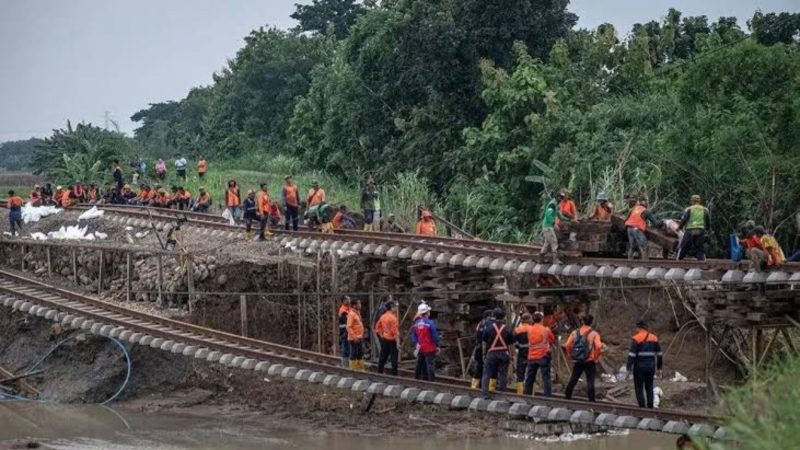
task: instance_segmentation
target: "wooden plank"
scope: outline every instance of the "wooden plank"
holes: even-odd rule
[[[20,379],[16,381],[16,383],[20,389],[27,394],[32,395],[37,397],[41,395],[41,392],[31,385],[24,380]],[[16,375],[2,367],[0,367],[0,375],[4,378],[12,378],[16,377]]]

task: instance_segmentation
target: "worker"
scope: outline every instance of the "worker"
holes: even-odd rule
[[[597,221],[606,222],[610,222],[613,214],[613,205],[609,201],[607,195],[603,192],[599,192],[596,198],[596,203],[594,211],[588,216],[588,219]]]
[[[346,327],[347,333],[347,338],[349,349],[349,369],[357,371],[365,371],[365,367],[363,359],[363,349],[362,342],[364,338],[364,327],[361,316],[361,305],[360,300],[356,299],[351,301],[351,305],[347,317]]]
[[[316,180],[312,181],[310,190],[308,192],[306,200],[307,207],[310,208],[324,203],[326,199],[324,190],[320,186],[319,182]]]
[[[546,206],[543,214],[542,223],[543,244],[539,254],[545,255],[549,252],[552,256],[552,262],[556,264],[560,263],[558,252],[558,239],[555,230],[557,218],[568,223],[571,219],[562,213],[559,205],[565,198],[565,193],[562,191],[557,194],[555,198],[550,200]]]
[[[286,217],[284,226],[288,231],[291,225],[293,231],[298,231],[300,200],[297,186],[294,184],[292,175],[287,175],[284,180],[284,184],[281,190],[281,202],[284,207]]]
[[[367,180],[361,196],[361,202],[364,218],[364,231],[377,231],[374,226],[375,218],[375,213],[379,207],[379,193],[372,177],[369,177]]]
[[[241,202],[241,192],[238,183],[232,179],[227,182],[227,187],[225,191],[225,206],[230,216],[234,223],[238,223],[240,219]]]
[[[247,192],[247,196],[243,203],[243,217],[246,228],[246,240],[248,241],[252,240],[252,223],[259,220],[259,219],[254,190],[250,188]]]
[[[415,349],[414,352],[417,359],[415,371],[415,378],[430,381],[435,381],[435,370],[436,356],[439,351],[440,337],[434,322],[430,318],[431,307],[425,303],[421,303],[417,309],[417,315],[410,333],[411,341]]]
[[[386,310],[379,318],[374,328],[380,344],[380,351],[377,369],[378,373],[384,373],[384,369],[387,359],[391,367],[389,374],[398,376],[398,347],[399,325],[397,316],[394,310],[394,302],[390,300],[384,304]]]
[[[686,229],[679,247],[677,259],[682,260],[688,253],[694,253],[695,257],[698,261],[705,261],[705,241],[707,232],[710,230],[710,215],[708,209],[701,205],[701,197],[696,194],[691,196],[691,205],[685,209],[679,223],[679,230]]]
[[[781,247],[773,235],[765,232],[761,235],[761,245],[767,256],[767,266],[775,266],[784,264],[786,260],[785,256]]]
[[[90,183],[88,188],[86,191],[86,201],[91,205],[96,204],[100,197],[97,187],[95,183]]]
[[[638,250],[641,260],[648,260],[648,240],[645,233],[648,222],[655,224],[659,224],[662,222],[647,209],[648,204],[646,199],[642,198],[637,201],[634,197],[630,197],[629,202],[631,210],[624,224],[626,228],[628,239],[628,248],[627,255],[630,260],[634,259],[634,255]]]
[[[437,227],[435,222],[430,211],[428,210],[423,210],[421,213],[420,218],[416,225],[416,234],[426,236],[437,236]]]
[[[85,200],[85,190],[81,181],[77,181],[72,187],[71,191],[72,193],[71,198],[73,198],[76,203],[83,203]]]
[[[470,369],[472,377],[471,382],[471,388],[480,390],[484,367],[484,363],[482,343],[483,331],[487,325],[492,322],[492,317],[493,309],[486,309],[483,313],[481,321],[476,326],[473,338],[474,342],[473,351],[470,363]],[[472,363],[474,360],[474,366]]]
[[[124,200],[124,204],[127,204],[133,201],[136,197],[136,195],[131,188],[131,186],[127,184],[125,184],[120,194],[121,200]]]
[[[198,178],[203,179],[207,172],[208,168],[208,164],[204,156],[200,155],[197,165]]]
[[[334,230],[343,228],[352,229],[356,227],[355,221],[349,216],[347,212],[347,208],[345,205],[341,205],[331,221]]]
[[[505,311],[500,308],[496,308],[493,312],[493,321],[490,326],[484,327],[482,339],[484,354],[484,368],[481,385],[482,392],[486,395],[491,392],[502,391],[506,388],[508,368],[510,361],[510,343],[512,343],[514,338],[512,331],[505,325]]]
[[[282,215],[281,210],[278,204],[274,202],[270,202],[269,218],[268,222],[271,227],[278,227],[282,219]]]
[[[528,343],[529,345],[527,358],[528,362],[526,370],[523,394],[528,395],[533,395],[533,386],[536,379],[537,372],[541,370],[544,394],[547,398],[552,396],[551,361],[551,348],[555,341],[555,337],[551,329],[543,324],[544,316],[542,312],[538,311],[533,314],[533,324],[528,332]]]
[[[51,183],[47,183],[42,187],[41,191],[42,205],[49,205],[53,204],[53,188]]]
[[[67,186],[67,188],[62,190],[60,200],[60,206],[65,209],[70,207],[73,203],[71,198],[72,192],[72,186]]]
[[[765,233],[763,226],[757,226],[751,219],[745,223],[743,236],[739,239],[744,247],[747,256],[750,261],[750,269],[756,271],[760,271],[764,269],[769,260],[769,255],[764,249],[762,243],[762,237]]]
[[[582,319],[582,326],[570,334],[565,345],[566,354],[570,357],[573,362],[573,369],[565,391],[565,398],[569,400],[572,398],[573,391],[582,374],[586,373],[587,392],[588,400],[592,402],[596,401],[595,396],[595,388],[596,366],[600,358],[602,349],[602,343],[599,333],[592,328],[593,316],[587,313]]]
[[[633,373],[635,394],[639,407],[654,409],[654,379],[656,370],[660,371],[662,368],[663,356],[660,344],[657,336],[647,329],[647,323],[641,320],[635,325],[638,329],[632,338],[626,366],[628,373]]]
[[[532,327],[532,315],[526,312],[521,315],[520,324],[515,327],[513,332],[515,345],[517,350],[516,363],[516,388],[517,394],[522,394],[523,392],[526,369],[527,369],[529,348],[529,331]]]
[[[22,232],[22,208],[24,204],[24,200],[15,194],[15,191],[11,190],[8,193],[7,207],[9,208],[9,219],[11,236],[13,237]]]
[[[578,220],[578,214],[576,204],[569,198],[569,191],[566,189],[562,189],[559,193],[559,198],[558,207],[560,215],[556,217],[555,224],[556,228],[560,229],[564,226],[564,222],[573,222]],[[562,216],[567,218],[563,220],[559,218]]]
[[[339,340],[341,364],[344,368],[349,367],[349,346],[347,336],[347,320],[351,304],[351,300],[349,296],[344,296],[344,297],[338,311],[337,318],[339,334]]]
[[[389,214],[386,219],[387,220],[381,219],[380,222],[380,231],[382,232],[401,233],[405,233],[405,231],[400,225],[396,223],[396,218],[394,214]]]
[[[168,198],[167,191],[163,188],[158,188],[155,193],[150,203],[152,207],[163,208],[167,206]]]
[[[123,187],[123,175],[121,167],[119,160],[113,160],[112,172],[113,180],[118,192],[121,192]]]
[[[177,176],[185,181],[186,177],[186,172],[187,160],[183,156],[179,154],[174,162],[175,167]]]
[[[256,200],[256,211],[258,215],[260,223],[260,229],[257,241],[264,241],[266,237],[271,235],[271,232],[266,228],[269,220],[270,208],[271,201],[268,192],[267,183],[260,183],[260,190],[257,195]]]
[[[38,207],[43,205],[43,203],[41,187],[37,184],[31,192],[29,196],[29,202],[31,206]]]
[[[323,201],[323,202],[314,206],[309,208],[306,212],[306,217],[309,222],[309,227],[314,228],[319,228],[324,233],[333,233],[334,228],[331,222],[331,214],[330,205]]]
[[[205,187],[199,187],[199,195],[195,201],[192,210],[200,212],[208,212],[212,203],[212,199],[210,194],[206,192]]]

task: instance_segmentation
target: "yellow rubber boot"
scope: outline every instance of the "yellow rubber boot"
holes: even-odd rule
[[[488,387],[488,391],[491,393],[492,393],[496,392],[497,384],[497,379],[491,378],[493,379],[489,379]]]
[[[524,390],[524,383],[522,382],[517,382],[516,385],[516,392],[518,395],[522,395]]]
[[[252,241],[253,235],[252,231],[247,231],[246,234],[245,240],[248,241]]]
[[[358,362],[358,366],[357,370],[361,372],[365,372],[366,370],[365,361],[363,360],[359,360]]]
[[[358,361],[354,360],[350,360],[349,363],[349,369],[354,371],[357,370]]]
[[[471,379],[471,383],[470,385],[471,389],[480,389],[480,384],[481,380],[477,378],[473,378]]]

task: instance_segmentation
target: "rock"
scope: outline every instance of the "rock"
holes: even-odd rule
[[[227,276],[224,274],[220,274],[217,278],[216,283],[221,286],[226,284],[227,280]]]

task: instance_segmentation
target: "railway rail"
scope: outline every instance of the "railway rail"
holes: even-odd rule
[[[487,400],[458,380],[447,379],[431,382],[368,372],[355,372],[339,367],[337,357],[239,336],[175,320],[136,311],[86,295],[70,291],[42,281],[21,276],[12,272],[0,270],[0,305],[93,333],[115,337],[128,342],[246,370],[252,370],[291,379],[372,394],[401,398],[410,401],[438,404],[452,408],[476,410],[508,415],[513,417],[592,424],[604,427],[640,429],[673,433],[688,433],[719,438],[725,438],[722,417],[668,410],[651,410],[623,404],[522,396],[510,393],[497,393]]]

